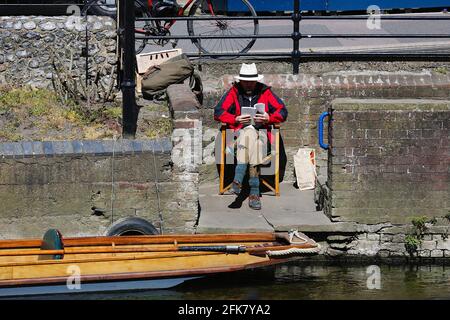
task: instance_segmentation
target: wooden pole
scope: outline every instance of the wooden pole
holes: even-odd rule
[[[79,249],[47,250],[26,250],[8,251],[0,252],[0,256],[20,256],[43,255],[54,255],[77,254],[89,254],[112,253],[136,253],[147,252],[145,253],[154,252],[186,252],[190,251],[194,252],[198,252],[202,251],[206,252],[238,253],[263,253],[269,250],[283,250],[293,248],[309,248],[316,247],[309,243],[297,245],[283,245],[272,243],[266,243],[265,245],[245,246],[239,246],[239,250],[232,249],[228,252],[226,246],[186,246],[174,247],[176,246],[157,248],[102,248],[96,249],[92,248],[86,249]],[[233,248],[237,246],[229,246]]]
[[[274,233],[263,232],[259,233],[224,234],[223,234],[171,235],[125,236],[97,237],[63,238],[64,247],[87,246],[112,245],[133,245],[156,244],[172,244],[176,241],[178,243],[203,243],[226,242],[260,242],[276,241],[277,237]],[[0,240],[0,249],[29,248],[40,248],[43,240],[35,239],[27,239],[25,240]]]
[[[226,127],[223,123],[221,129],[221,148],[220,167],[220,179],[219,194],[223,194],[225,192],[224,188],[225,162],[226,141]]]

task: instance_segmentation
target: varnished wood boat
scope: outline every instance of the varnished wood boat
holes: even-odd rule
[[[133,289],[165,288],[176,285],[188,279],[214,274],[254,268],[283,263],[306,253],[316,253],[319,249],[319,245],[302,233],[207,234],[201,235],[166,235],[63,238],[57,230],[51,229],[45,234],[43,239],[27,240],[0,240],[0,296],[54,293],[63,293],[110,290]]]

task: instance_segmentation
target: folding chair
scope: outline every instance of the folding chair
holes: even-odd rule
[[[280,196],[279,188],[280,180],[280,175],[279,171],[280,163],[280,159],[279,155],[280,151],[280,124],[272,124],[272,132],[275,132],[275,148],[271,148],[271,154],[267,155],[263,160],[263,164],[270,160],[275,162],[274,168],[275,169],[274,178],[274,185],[270,184],[267,179],[260,177],[260,181],[276,195],[274,196]],[[225,170],[226,162],[225,164],[226,154],[226,140],[227,123],[221,123],[221,144],[220,148],[221,152],[220,157],[219,180],[220,178],[219,189],[219,194],[223,194],[232,187],[232,183],[225,185]]]

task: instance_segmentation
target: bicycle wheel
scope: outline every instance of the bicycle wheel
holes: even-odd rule
[[[84,13],[87,11],[89,14],[101,16],[108,16],[112,18],[116,19],[117,13],[117,6],[115,0],[90,0],[86,6],[84,6],[82,12]],[[148,11],[147,6],[143,4],[140,0],[135,0],[136,18],[145,11]]]
[[[150,21],[135,21],[135,37],[144,36],[148,36],[157,26],[155,21]],[[139,1],[135,0],[136,18],[150,18],[151,15],[146,5]],[[136,54],[141,53],[149,41],[146,39],[137,39],[136,37],[135,42]]]
[[[86,13],[98,15],[106,15],[111,17],[115,19],[117,18],[117,9],[116,5],[109,4],[109,2],[105,0],[91,0],[87,5],[83,7],[82,13],[83,17]],[[135,36],[144,36],[150,32],[154,26],[154,21],[135,21]],[[136,18],[140,17],[145,18],[149,18],[150,14],[145,4],[138,0],[134,0],[135,8],[135,14]],[[136,54],[141,53],[149,40],[143,39],[135,39],[136,47]]]
[[[257,35],[259,31],[259,26],[258,19],[252,19],[250,20],[187,20],[187,26],[188,32],[190,36],[236,36],[249,35],[248,38],[209,39],[192,39],[193,44],[204,53],[216,54],[225,53],[232,53],[236,54],[248,52],[257,39],[250,36]],[[189,16],[210,17],[212,16],[219,17],[222,16],[211,12],[209,7],[202,9],[202,4],[205,0],[196,0],[193,4],[189,12]],[[250,16],[257,17],[256,12],[250,3],[246,0],[239,0],[242,2],[241,9],[237,12],[237,16]]]
[[[117,13],[117,10],[116,5],[114,1],[104,0],[92,0],[94,1],[90,1],[90,7],[89,12],[100,16],[109,16],[113,18],[115,18]]]

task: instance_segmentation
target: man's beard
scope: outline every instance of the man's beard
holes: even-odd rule
[[[246,93],[245,94],[248,96],[252,96],[253,94],[253,90],[248,90],[244,92]]]

